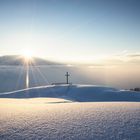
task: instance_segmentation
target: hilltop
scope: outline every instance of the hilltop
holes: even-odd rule
[[[94,85],[47,85],[49,86],[37,87],[26,89],[20,90],[12,92],[2,93],[0,94],[0,98],[39,98],[43,97],[60,98],[67,99],[73,101],[85,102],[100,101],[140,101],[140,92],[129,91],[125,90],[121,90],[109,87],[98,86]]]

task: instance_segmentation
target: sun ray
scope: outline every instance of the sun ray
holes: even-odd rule
[[[33,56],[33,51],[32,51],[28,49],[25,49],[21,51],[21,55],[23,58],[23,64],[26,70],[26,74],[25,83],[25,87],[28,88],[29,88],[30,81],[29,76],[30,67],[33,63],[34,65]]]

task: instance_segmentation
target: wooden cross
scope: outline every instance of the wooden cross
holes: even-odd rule
[[[69,84],[69,76],[70,76],[68,72],[67,71],[65,77],[66,75],[66,84]]]

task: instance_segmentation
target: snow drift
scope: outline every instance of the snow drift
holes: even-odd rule
[[[74,101],[84,102],[101,101],[135,101],[139,102],[140,100],[140,92],[129,91],[125,90],[120,90],[113,88],[100,86],[88,85],[48,85],[50,86],[37,87],[26,89],[16,91],[12,92],[2,93],[0,94],[0,98],[33,98],[42,97],[61,98],[66,99]]]

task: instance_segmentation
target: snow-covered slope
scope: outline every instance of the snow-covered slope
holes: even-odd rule
[[[140,122],[140,92],[124,91],[113,88],[100,86],[88,85],[49,85],[51,86],[37,87],[13,92],[5,93],[0,93],[0,140],[34,140],[44,139],[47,140],[111,140],[139,140],[140,136],[139,130]],[[115,101],[126,101],[124,102],[113,102]],[[133,102],[125,102],[127,101],[135,101]],[[42,97],[48,97],[46,98],[40,98]],[[19,99],[12,99],[17,98]],[[77,101],[79,102],[72,102]],[[109,101],[111,102],[104,102]]]
[[[27,89],[12,92],[2,93],[0,94],[0,98],[28,98],[43,97],[62,98],[71,100],[76,101],[82,102],[95,101],[140,101],[140,92],[135,92],[123,90],[119,90],[114,88],[100,86],[90,85],[48,85],[50,86],[38,87]]]
[[[138,102],[88,102],[84,103],[74,102],[70,102],[70,103],[56,100],[52,103],[48,103],[50,99],[46,98],[36,98],[32,99],[0,99],[0,140],[140,140],[140,103]]]

